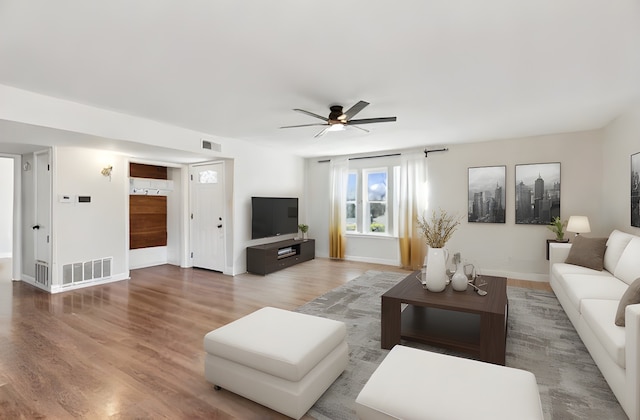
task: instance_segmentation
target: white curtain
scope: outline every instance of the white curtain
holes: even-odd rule
[[[330,166],[330,193],[329,226],[329,244],[330,248],[329,253],[330,258],[344,259],[346,242],[344,225],[346,214],[346,189],[348,173],[348,158],[331,159]]]
[[[402,267],[417,270],[422,266],[424,258],[425,244],[417,229],[417,218],[422,214],[426,207],[427,191],[427,174],[426,159],[423,152],[415,152],[417,153],[402,154],[401,158],[400,179],[399,229],[399,240],[401,263]]]

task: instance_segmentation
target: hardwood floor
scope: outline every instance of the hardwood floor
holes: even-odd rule
[[[5,270],[0,272],[0,419],[134,418],[283,419],[287,417],[226,391],[215,392],[203,377],[204,353],[202,339],[207,332],[264,306],[293,309],[369,270],[404,271],[390,266],[316,259],[264,277],[248,274],[231,277],[204,270],[187,269],[166,265],[131,271],[131,280],[52,295],[40,291],[24,283],[8,281]]]

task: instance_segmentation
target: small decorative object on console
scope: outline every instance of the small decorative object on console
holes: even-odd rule
[[[299,224],[298,227],[299,229],[302,233],[302,239],[304,240],[308,239],[306,237],[306,234],[308,230],[309,226],[305,224]]]
[[[467,277],[464,273],[464,267],[461,261],[460,253],[456,253],[453,258],[455,263],[457,267],[456,271],[453,275],[451,281],[452,288],[456,291],[466,291],[468,283]]]
[[[555,240],[558,242],[568,242],[568,238],[567,240],[564,239],[565,229],[567,225],[568,221],[562,221],[560,217],[556,217],[548,224],[547,228],[553,232],[556,236]]]

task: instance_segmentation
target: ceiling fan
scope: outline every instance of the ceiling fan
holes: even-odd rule
[[[349,126],[366,132],[370,131],[357,126],[363,124],[387,122],[395,122],[397,117],[366,118],[368,119],[351,119],[370,103],[364,101],[360,101],[344,112],[342,105],[334,105],[330,106],[330,113],[328,118],[302,109],[294,109],[294,111],[300,112],[305,114],[325,121],[325,123],[306,124],[302,125],[284,126],[279,128],[292,128],[312,126],[327,126],[322,130],[313,137],[320,137],[329,131],[335,131],[342,130]]]

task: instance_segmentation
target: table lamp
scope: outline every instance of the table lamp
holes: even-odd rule
[[[587,216],[570,216],[567,226],[566,230],[569,232],[575,232],[577,237],[581,233],[587,233],[591,232],[590,227],[589,221]]]

